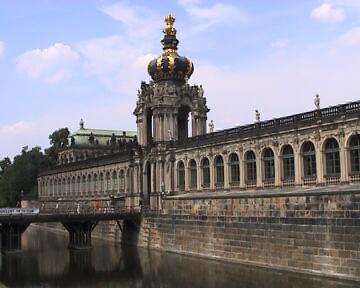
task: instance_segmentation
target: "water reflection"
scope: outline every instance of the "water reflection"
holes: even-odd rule
[[[10,255],[1,257],[0,280],[3,284],[12,287],[139,287],[147,288],[168,287],[172,288],[177,287],[230,287],[254,288],[264,287],[269,288],[302,287],[313,288],[330,287],[339,288],[356,286],[352,283],[299,275],[294,273],[286,273],[234,264],[220,262],[172,254],[120,246],[119,244],[97,240],[93,241],[93,249],[89,251],[70,252],[67,248],[67,234],[63,234],[45,231],[35,227],[30,227],[23,236],[23,253],[16,255]]]

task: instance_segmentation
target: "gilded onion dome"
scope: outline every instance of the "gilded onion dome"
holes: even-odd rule
[[[194,69],[192,61],[188,57],[179,56],[177,52],[177,46],[179,42],[176,37],[176,30],[173,26],[175,19],[174,15],[169,14],[164,17],[165,22],[165,26],[163,29],[164,37],[161,41],[163,48],[163,53],[157,58],[152,60],[148,65],[148,72],[153,80],[156,82],[167,80],[175,80],[184,81],[190,78],[192,74]]]

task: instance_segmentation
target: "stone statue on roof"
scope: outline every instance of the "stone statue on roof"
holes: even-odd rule
[[[116,145],[116,138],[115,133],[112,133],[110,140],[110,145],[112,146]]]
[[[94,144],[95,142],[95,138],[93,133],[91,132],[90,136],[89,136],[88,140],[90,144]]]
[[[210,134],[211,133],[215,132],[214,131],[214,124],[213,120],[210,120],[210,123],[208,125]]]
[[[319,111],[320,107],[320,99],[319,94],[316,94],[315,98],[314,99],[314,103],[316,107],[316,109],[318,109]]]
[[[82,118],[80,120],[79,126],[80,124],[80,129],[84,129],[84,122]]]
[[[260,112],[257,110],[255,110],[255,120],[257,123],[260,122]]]
[[[199,92],[198,93],[199,97],[203,97],[204,93],[204,90],[201,84],[199,87]]]

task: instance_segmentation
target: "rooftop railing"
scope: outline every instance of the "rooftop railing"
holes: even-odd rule
[[[324,120],[339,117],[345,115],[358,114],[360,117],[360,101],[348,103],[316,110],[306,112],[274,119],[241,126],[197,136],[177,141],[176,146],[178,148],[184,148],[202,144],[209,144],[214,143],[221,139],[228,139],[237,138],[241,136],[254,136],[271,130],[277,128],[286,128],[292,125],[300,126],[303,124],[309,124],[309,122],[315,122],[324,118]]]

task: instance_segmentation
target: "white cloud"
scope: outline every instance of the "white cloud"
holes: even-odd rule
[[[340,22],[344,20],[346,16],[345,13],[344,9],[337,7],[337,8],[332,5],[333,4],[327,3],[323,3],[323,4],[311,11],[311,17],[319,21],[324,22]]]
[[[195,6],[201,3],[203,1],[201,0],[179,0],[177,1],[178,5],[183,6],[187,6],[187,7],[191,6]]]
[[[125,2],[118,2],[113,4],[100,7],[101,11],[111,17],[115,20],[120,21],[124,26],[126,34],[131,38],[136,38],[136,39],[144,37],[149,38],[149,35],[154,35],[154,31],[160,31],[161,23],[159,20],[160,19],[160,15],[144,6],[132,5],[125,4]]]
[[[271,42],[271,47],[275,49],[279,49],[279,50],[287,48],[289,41],[287,38],[281,38],[279,39],[278,39],[272,43]]]
[[[360,46],[360,26],[356,27],[354,27],[341,36],[339,40],[340,44],[342,44],[348,46]]]
[[[147,65],[151,59],[157,57],[153,54],[145,53],[146,49],[142,47],[138,47],[137,46],[127,42],[125,37],[119,36],[112,36],[104,38],[92,39],[79,42],[76,46],[79,52],[85,60],[84,67],[85,71],[90,75],[96,76],[101,82],[112,89],[128,93],[128,95],[135,95],[141,79],[147,79]]]
[[[229,4],[217,3],[212,6],[207,8],[191,5],[184,5],[184,8],[189,15],[197,22],[196,31],[202,31],[214,25],[221,24],[227,24],[225,25],[232,24],[238,22],[248,22],[248,17],[245,12],[243,12],[239,7]]]
[[[19,122],[8,124],[0,124],[0,138],[7,137],[11,135],[18,134],[18,135],[21,134],[27,133],[31,131],[33,127],[33,123],[25,121],[17,121]]]
[[[330,0],[328,1],[332,3],[330,4],[346,7],[355,7],[360,8],[360,1],[358,0]]]
[[[0,57],[2,57],[4,53],[5,47],[5,46],[4,42],[0,41]]]
[[[72,76],[71,67],[77,62],[79,57],[78,53],[69,46],[61,43],[56,43],[47,48],[30,50],[17,57],[17,67],[19,71],[24,73],[32,79],[36,79],[45,81],[51,84],[57,83]]]

